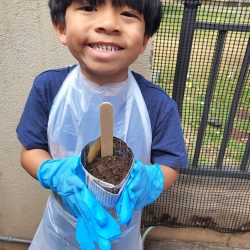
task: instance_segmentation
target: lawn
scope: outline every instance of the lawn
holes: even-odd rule
[[[210,5],[202,5],[198,10],[197,17],[197,21],[205,21],[236,24],[238,23],[243,24],[249,24],[250,7],[243,7],[239,8],[231,7],[226,7]],[[168,27],[170,26],[172,30],[178,33],[180,31],[181,27],[179,20],[181,21],[184,7],[180,4],[170,5],[164,5],[164,16],[161,28]]]
[[[211,166],[215,165],[218,154],[221,144],[226,123],[229,117],[232,103],[249,37],[249,33],[237,32],[228,32],[226,37],[219,69],[209,114],[209,121],[216,121],[216,124],[211,123],[207,125],[199,161],[199,165]],[[217,31],[197,30],[196,29],[193,42],[186,86],[182,119],[183,126],[189,157],[190,164],[192,162],[201,118],[203,112],[205,96],[207,91],[207,86],[209,79],[217,37]],[[164,17],[160,29],[155,38],[153,62],[153,80],[167,91],[171,95],[173,86],[176,62],[179,44],[179,39],[181,28],[183,8],[181,4],[164,5]],[[250,77],[248,72],[239,103],[234,121],[233,130],[229,140],[223,165],[229,167],[239,167],[246,146],[246,142],[250,134]],[[200,6],[197,16],[197,21],[214,22],[221,22],[225,23],[250,25],[250,7],[238,8],[234,7],[212,6]],[[246,112],[246,116],[239,115]]]

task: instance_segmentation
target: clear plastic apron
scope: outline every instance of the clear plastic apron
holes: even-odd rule
[[[61,158],[80,153],[83,147],[91,141],[100,136],[99,104],[103,102],[108,102],[112,103],[114,110],[114,135],[127,143],[133,151],[135,159],[139,159],[146,164],[150,164],[150,158],[152,138],[151,126],[147,108],[140,90],[136,81],[131,72],[129,71],[128,78],[125,82],[116,84],[111,84],[101,87],[90,82],[81,74],[79,65],[71,71],[62,85],[55,99],[49,116],[48,129],[48,139],[51,156],[54,158]],[[65,210],[60,202],[55,198],[56,194],[51,194],[48,199],[47,205],[41,222],[29,249],[32,250],[58,250],[69,249],[71,250],[80,249],[75,238],[75,231],[76,219]],[[120,239],[112,241],[112,250],[142,250],[140,231],[141,211],[136,211],[133,216],[129,225],[121,225],[122,234]]]

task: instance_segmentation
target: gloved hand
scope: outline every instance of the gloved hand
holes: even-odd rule
[[[79,156],[70,156],[72,157],[54,160],[47,160],[40,165],[37,175],[39,181],[44,188],[49,188],[60,195],[64,204],[69,211],[77,218],[76,237],[77,240],[82,249],[87,250],[95,250],[95,245],[94,241],[98,244],[100,249],[110,249],[111,245],[110,240],[115,239],[120,236],[120,228],[118,224],[115,220],[101,205],[87,188],[83,180],[85,180],[83,170],[81,171],[82,167]]]
[[[122,224],[129,223],[132,216],[134,210],[141,210],[145,206],[155,201],[163,190],[164,186],[164,179],[162,171],[158,164],[150,165],[145,165],[141,162],[137,160],[134,165],[130,173],[128,180],[125,185],[122,192],[121,196],[118,201],[116,207],[116,213],[119,218],[119,222]]]

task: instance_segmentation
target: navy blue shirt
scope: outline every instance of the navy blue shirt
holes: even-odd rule
[[[151,162],[176,168],[181,168],[187,166],[187,157],[181,124],[176,103],[159,87],[148,81],[140,75],[133,72],[135,78],[142,93],[150,118],[152,133]],[[49,114],[55,97],[68,74],[74,66],[55,70],[51,70],[44,72],[38,76],[36,78],[26,103],[24,110],[17,128],[17,136],[22,145],[27,149],[43,149],[48,151],[47,129]]]

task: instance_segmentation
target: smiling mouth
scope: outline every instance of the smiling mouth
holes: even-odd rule
[[[122,48],[118,46],[113,45],[99,44],[90,44],[89,46],[93,49],[99,52],[116,52],[122,50]]]

